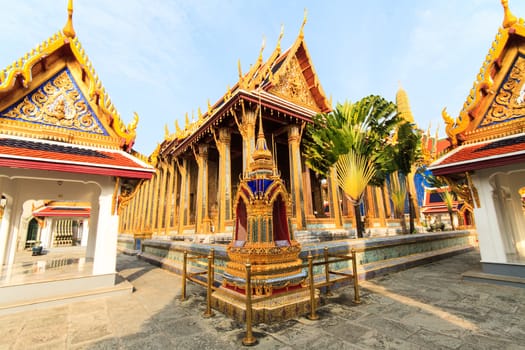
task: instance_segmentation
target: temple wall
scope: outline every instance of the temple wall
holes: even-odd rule
[[[437,233],[427,233],[355,240],[346,240],[303,244],[300,256],[305,263],[309,253],[322,256],[324,251],[327,246],[329,254],[349,254],[352,248],[356,249],[359,279],[367,279],[426,263],[477,248],[477,234],[472,231],[452,231]],[[144,240],[141,245],[140,258],[181,275],[184,249],[193,254],[208,255],[212,248],[215,253],[215,269],[216,273],[222,273],[228,259],[226,252],[226,245],[218,244],[207,244],[188,242],[179,242],[160,240]],[[351,261],[333,264],[330,269],[336,270],[351,271]],[[205,268],[206,263],[205,259],[190,262],[194,269]],[[119,247],[121,251],[130,243],[124,236],[119,241]],[[317,267],[316,274],[322,274],[323,267]]]

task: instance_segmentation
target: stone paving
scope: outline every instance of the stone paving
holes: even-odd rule
[[[353,290],[349,287],[337,290],[333,297],[323,299],[318,321],[310,321],[304,317],[270,325],[256,325],[254,335],[259,339],[255,349],[508,349],[525,349],[525,289],[462,281],[460,273],[478,267],[479,252],[468,252],[448,259],[370,280],[361,284],[361,305],[352,304]],[[218,313],[212,318],[202,318],[205,307],[205,293],[202,287],[189,283],[188,288],[188,300],[180,302],[180,277],[129,256],[118,255],[118,271],[135,286],[136,291],[128,296],[77,302],[62,306],[0,317],[0,349],[242,349],[241,341],[245,331],[243,326]]]

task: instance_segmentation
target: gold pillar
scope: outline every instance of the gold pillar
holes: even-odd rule
[[[158,199],[157,216],[157,220],[156,231],[157,235],[161,235],[163,232],[163,226],[162,222],[165,206],[166,179],[166,164],[162,161],[159,176],[159,191],[157,192],[159,195]]]
[[[296,220],[296,227],[298,230],[302,230],[306,228],[306,220],[304,206],[303,179],[302,172],[300,149],[300,141],[301,137],[300,132],[300,127],[297,125],[291,125],[288,130],[289,161],[290,165],[290,178],[292,205],[292,215]]]
[[[184,227],[187,223],[188,218],[189,214],[189,190],[190,184],[188,164],[188,160],[184,158],[181,162],[182,164],[177,163],[178,168],[181,175],[181,186],[180,190],[179,211],[178,234],[183,234],[184,230]]]
[[[217,232],[226,232],[225,222],[232,219],[231,186],[231,154],[230,150],[231,144],[231,130],[227,128],[219,128],[219,137],[215,139],[219,155],[218,193],[218,223]]]
[[[178,228],[178,224],[179,218],[178,220],[179,204],[180,204],[177,200],[177,194],[179,193],[179,189],[178,185],[179,181],[178,179],[179,177],[179,173],[177,165],[177,160],[173,161],[174,183],[173,197],[172,202],[173,200],[173,209],[172,207],[173,215],[173,224],[172,229],[175,230]]]
[[[145,223],[145,232],[150,233],[151,233],[152,225],[152,218],[153,196],[153,178],[151,179],[145,183],[146,193],[147,194],[145,200],[147,204],[145,218],[146,218]]]
[[[136,197],[133,200],[133,223],[132,228],[133,226],[133,232],[134,236],[139,234],[139,221],[138,210],[139,202]]]
[[[164,234],[168,236],[171,225],[171,220],[172,206],[173,199],[172,201],[173,193],[173,181],[174,177],[173,170],[173,162],[169,162],[171,163],[166,167],[167,173],[167,184],[166,203],[165,207],[164,228]]]
[[[198,153],[195,153],[195,157],[198,167],[197,189],[196,202],[196,233],[209,233],[208,200],[208,145],[198,145]]]
[[[157,168],[156,171],[154,178],[153,195],[153,199],[152,220],[152,224],[151,226],[152,230],[152,234],[157,228],[157,213],[158,209],[160,181],[161,175],[161,170]]]
[[[342,228],[343,224],[340,206],[340,202],[339,189],[337,183],[337,173],[335,167],[332,167],[330,171],[329,179],[327,179],[328,183],[329,198],[330,204],[330,217],[334,219],[334,221],[336,228]]]
[[[137,196],[137,200],[139,204],[137,215],[139,218],[139,226],[138,230],[142,235],[144,232],[144,225],[145,219],[144,215],[145,211],[145,206],[146,204],[144,200],[145,196],[145,189],[142,185],[139,190],[139,192]]]
[[[305,213],[306,217],[314,217],[313,212],[314,212],[312,200],[312,196],[313,192],[311,187],[311,183],[310,172],[309,168],[305,166],[304,168],[305,170],[303,174],[303,186],[305,195],[304,196],[304,201]]]

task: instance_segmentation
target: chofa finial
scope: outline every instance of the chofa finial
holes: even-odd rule
[[[64,35],[65,35],[70,38],[75,38],[76,34],[74,29],[73,26],[72,20],[73,12],[73,0],[68,0],[68,4],[67,8],[68,14],[68,19],[65,26],[64,25],[63,31]]]
[[[509,28],[516,23],[518,22],[517,17],[512,14],[508,6],[508,0],[501,0],[501,3],[503,7],[504,11],[503,28]]]
[[[308,11],[306,7],[304,10],[304,16],[302,24],[300,30],[299,36],[302,38],[304,38],[304,28],[307,22],[307,19]]]

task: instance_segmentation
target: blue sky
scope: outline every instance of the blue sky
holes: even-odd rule
[[[183,127],[185,112],[197,114],[197,109],[206,110],[208,99],[215,103],[238,79],[237,63],[240,58],[243,73],[256,61],[264,36],[266,40],[265,59],[273,51],[282,25],[284,25],[283,49],[291,45],[297,36],[303,17],[304,8],[308,8],[308,21],[305,28],[305,40],[324,91],[333,101],[356,100],[371,94],[379,94],[393,101],[400,82],[408,94],[415,119],[421,128],[427,129],[431,122],[433,133],[439,125],[441,135],[445,134],[440,112],[445,106],[453,117],[457,116],[502,22],[503,10],[499,0],[418,0],[322,1],[164,0],[76,0],[74,6],[74,27],[79,38],[112,100],[126,123],[130,122],[135,110],[140,116],[136,149],[147,156],[163,140],[165,123],[173,133],[176,118]],[[66,0],[0,0],[3,17],[0,23],[0,69],[4,68],[63,27],[67,17]],[[510,8],[517,17],[525,17],[525,1],[510,0]]]

